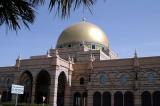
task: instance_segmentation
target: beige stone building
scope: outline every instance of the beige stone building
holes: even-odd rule
[[[11,84],[15,84],[24,85],[24,94],[19,96],[18,102],[29,103],[37,103],[39,104],[43,102],[42,97],[46,97],[44,102],[53,106],[160,106],[160,57],[138,57],[136,53],[132,58],[128,58],[122,59],[118,58],[117,54],[112,51],[109,45],[109,42],[106,35],[100,28],[93,24],[88,22],[82,21],[67,28],[62,32],[59,38],[55,49],[51,48],[46,55],[32,56],[28,59],[22,59],[19,57],[17,58],[15,66],[4,67],[0,67],[0,93],[2,96],[1,101],[5,102],[7,101],[11,101],[15,99],[15,95],[11,94]]]

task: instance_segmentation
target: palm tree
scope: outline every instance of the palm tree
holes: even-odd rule
[[[6,24],[9,29],[17,31],[19,29],[21,29],[21,25],[23,24],[28,28],[29,28],[29,24],[32,24],[35,20],[35,7],[40,6],[38,5],[42,5],[47,1],[45,0],[0,0],[0,26],[4,24]],[[54,7],[56,14],[58,14],[61,18],[65,18],[70,16],[70,13],[72,9],[75,10],[81,6],[87,7],[90,11],[90,7],[97,1],[95,0],[50,0],[49,5],[48,3],[49,11],[52,11]]]

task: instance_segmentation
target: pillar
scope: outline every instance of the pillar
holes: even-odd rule
[[[71,93],[71,87],[67,85],[65,89],[65,99],[64,103],[65,101],[65,106],[71,106],[71,102],[72,98]]]
[[[57,106],[57,96],[58,82],[58,76],[57,75],[53,75],[55,76],[51,77],[51,82],[50,89],[50,93],[49,104],[51,104],[51,106]]]
[[[114,92],[111,92],[111,106],[114,106]]]
[[[34,104],[35,102],[35,93],[36,85],[36,81],[34,77],[33,76],[32,87],[32,94],[31,103]]]
[[[88,99],[87,103],[87,106],[93,106],[93,94],[92,90],[88,90],[88,96],[87,101]]]
[[[14,77],[13,85],[14,84],[19,84],[20,74],[18,73],[16,73]],[[15,102],[16,100],[16,94],[12,94],[12,102]]]
[[[57,77],[52,78],[54,77],[52,76],[51,75],[51,80],[50,91],[49,104],[51,104],[53,106],[57,106],[57,86],[58,88],[57,83],[58,85]]]
[[[140,90],[136,90],[134,93],[134,100],[135,106],[141,106],[141,94]]]

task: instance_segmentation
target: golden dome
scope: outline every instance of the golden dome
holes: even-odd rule
[[[108,48],[109,47],[109,43],[106,35],[100,28],[93,24],[88,22],[83,21],[81,22],[80,22],[76,24],[72,25],[64,30],[61,34],[57,42],[57,46],[58,48],[61,44],[62,45],[74,42],[84,42],[97,43],[103,45],[103,46]]]

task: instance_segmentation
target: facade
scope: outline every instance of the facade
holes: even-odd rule
[[[22,59],[19,57],[17,58],[15,66],[4,67],[0,67],[0,87],[1,101],[4,102],[11,101],[15,100],[15,95],[11,94],[11,84],[15,84],[24,85],[24,94],[19,96],[18,101],[24,103],[35,103],[40,104],[44,102],[53,106],[160,106],[160,56],[152,57],[138,57],[136,52],[133,58],[129,58],[121,59],[111,50],[109,46],[109,42],[104,32],[100,28],[93,24],[88,22],[82,21],[67,28],[62,32],[59,38],[55,49],[51,48],[46,55],[32,56],[28,59]],[[44,96],[45,100],[43,101]]]

